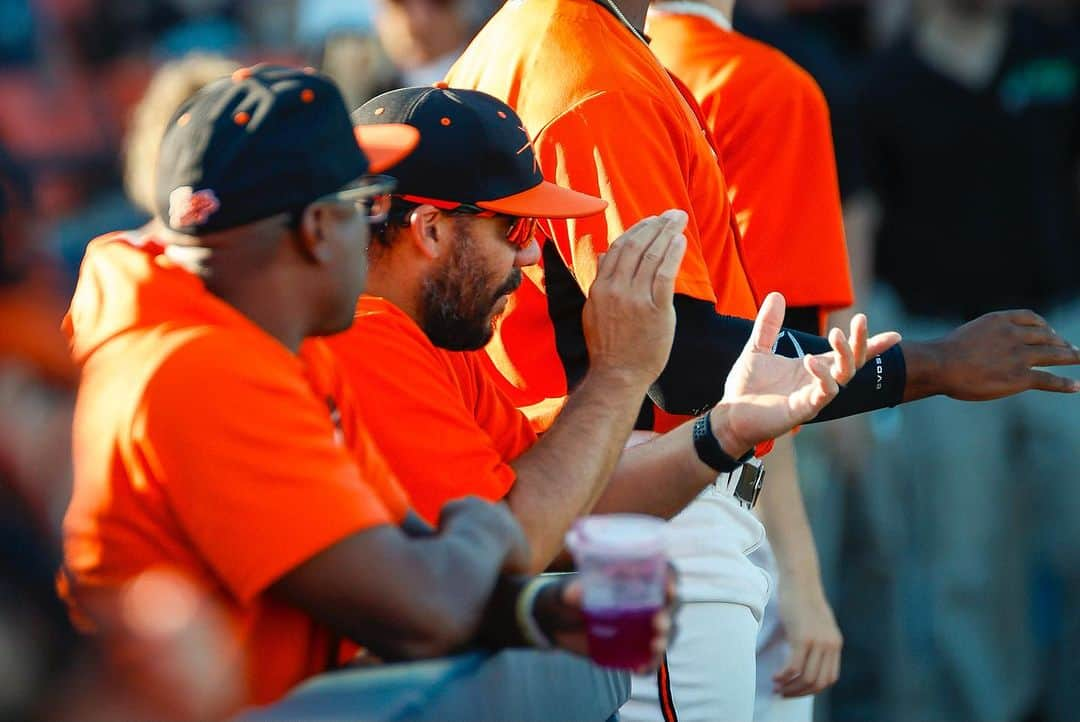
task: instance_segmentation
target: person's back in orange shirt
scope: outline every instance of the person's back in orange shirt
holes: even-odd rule
[[[573,300],[571,282],[586,293],[594,277],[597,257],[622,232],[640,218],[676,207],[691,215],[686,232],[688,248],[676,285],[676,293],[714,303],[720,312],[752,319],[757,308],[739,258],[738,233],[715,155],[694,112],[646,44],[603,7],[591,0],[539,0],[506,4],[484,28],[447,75],[449,85],[483,90],[505,101],[518,112],[531,134],[540,167],[549,180],[610,201],[605,215],[571,222],[553,222],[549,229],[556,245],[545,251],[546,277],[558,272],[559,297],[550,297],[552,284],[538,269],[527,274],[533,286],[518,293],[513,311],[504,315],[489,355],[512,387],[532,392],[513,397],[521,407],[566,393],[566,385],[580,379],[583,347],[573,339],[582,299]],[[552,262],[563,263],[572,273],[550,269]],[[554,324],[554,332],[536,333]]]
[[[653,4],[646,29],[652,41],[650,47],[662,63],[687,85],[697,100],[720,157],[742,237],[743,262],[757,294],[780,290],[789,301],[789,310],[810,306],[824,313],[849,306],[853,300],[828,108],[821,90],[811,76],[777,50],[730,29],[725,17],[705,3]]]

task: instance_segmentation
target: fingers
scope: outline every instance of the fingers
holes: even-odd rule
[[[827,687],[833,685],[838,681],[841,669],[842,649],[837,649],[833,656],[830,678],[827,683]]]
[[[883,353],[897,344],[902,340],[901,334],[891,331],[877,334],[869,339],[867,343],[865,356],[867,359],[875,357]]]
[[[809,645],[802,643],[793,644],[786,666],[773,676],[774,690],[778,693],[787,686],[796,682],[802,674],[810,649]]]
[[[1071,347],[1049,346],[1028,346],[1026,350],[1026,363],[1032,367],[1057,366],[1080,365],[1080,350]]]
[[[598,278],[613,279],[621,278],[629,282],[637,268],[642,248],[653,241],[667,221],[661,217],[649,216],[639,221],[610,244],[602,262],[605,268],[598,270]]]
[[[1072,348],[1073,344],[1057,334],[1048,326],[1016,325],[1014,328],[1018,338],[1024,343],[1028,345],[1039,346],[1045,345]]]
[[[786,309],[786,303],[783,295],[777,292],[771,292],[764,300],[759,310],[749,339],[746,348],[755,351],[771,353],[773,347],[781,330]]]
[[[854,375],[857,368],[855,362],[855,352],[840,329],[834,328],[830,331],[828,339],[834,352],[834,359],[831,365],[831,376],[840,385],[845,385]]]
[[[816,383],[806,388],[808,405],[807,414],[799,422],[807,421],[839,393],[839,385],[833,374],[833,364],[827,355],[816,355],[803,357],[804,366],[814,378]]]
[[[678,272],[687,247],[687,241],[685,235],[679,234],[673,238],[668,246],[660,263],[655,270],[651,279],[651,290],[654,305],[658,308],[665,308],[673,302],[675,284]]]
[[[815,693],[820,690],[818,686],[823,668],[831,672],[832,664],[831,660],[826,660],[826,653],[824,649],[816,645],[811,648],[807,656],[805,664],[800,674],[782,685],[777,691],[782,697],[797,697]]]
[[[1022,309],[997,312],[1009,321],[1018,325],[1025,326],[1039,326],[1048,327],[1047,322],[1041,316],[1030,310]],[[997,314],[986,314],[989,315],[999,315]]]
[[[1028,389],[1062,393],[1075,393],[1080,392],[1080,380],[1071,379],[1066,377],[1059,376],[1049,372],[1036,369],[1032,369],[1028,371]]]
[[[575,580],[564,586],[562,592],[562,599],[565,604],[574,608],[581,609],[583,604],[583,589],[581,581],[578,579]]]
[[[649,663],[634,670],[635,673],[641,675],[653,673],[658,669],[673,639],[674,625],[671,615],[666,611],[661,611],[654,616],[653,623],[654,635],[650,646],[651,656]]]
[[[867,354],[868,323],[865,314],[859,313],[854,316],[851,320],[849,328],[850,333],[849,336],[851,345],[854,355],[854,361],[855,369],[858,370],[866,362]]]
[[[640,290],[651,289],[658,269],[666,262],[669,249],[673,241],[681,235],[686,226],[688,215],[683,211],[672,209],[665,212],[659,216],[661,224],[655,236],[646,243],[641,246],[641,251],[632,281]]]

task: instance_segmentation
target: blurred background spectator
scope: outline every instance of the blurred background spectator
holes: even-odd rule
[[[69,493],[70,417],[75,379],[58,327],[86,241],[98,234],[147,222],[146,170],[171,106],[196,86],[241,64],[268,61],[319,66],[338,80],[351,106],[393,87],[437,81],[497,5],[495,0],[0,0],[0,350],[0,537],[10,542],[0,581],[0,718],[42,714],[26,690],[56,689],[40,681],[63,677],[70,630],[51,603],[34,604],[39,618],[14,611],[46,587],[55,568],[55,528]],[[915,338],[1003,305],[1033,306],[1073,341],[1080,337],[1080,166],[1080,9],[1073,0],[739,0],[735,28],[779,47],[816,76],[830,103],[853,268],[860,305],[879,329],[895,325]],[[847,642],[841,680],[819,712],[821,719],[1074,719],[1080,702],[1075,648],[1080,642],[1080,402],[1033,395],[981,407],[918,405],[803,431],[797,441],[809,505],[836,611]],[[17,675],[4,653],[32,628],[39,660]],[[152,98],[136,113],[136,104],[147,90]]]

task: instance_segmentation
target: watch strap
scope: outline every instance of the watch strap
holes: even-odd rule
[[[701,461],[718,473],[730,473],[753,457],[753,449],[749,450],[746,454],[737,459],[725,452],[713,433],[711,426],[711,413],[707,412],[695,420],[693,427],[693,441],[696,452]]]

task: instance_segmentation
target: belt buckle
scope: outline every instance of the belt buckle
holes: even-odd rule
[[[733,495],[740,505],[747,509],[752,509],[756,504],[764,482],[765,469],[760,459],[753,458],[731,473],[739,475],[734,485]]]

